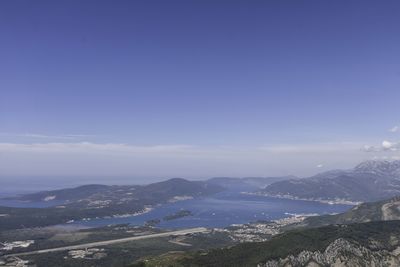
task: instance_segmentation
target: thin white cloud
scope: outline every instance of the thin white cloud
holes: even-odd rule
[[[282,144],[284,145],[279,145],[263,146],[258,149],[262,150],[277,153],[308,153],[329,152],[354,150],[358,150],[361,145],[360,143],[352,142],[340,142],[336,143],[324,143],[302,144],[288,145]]]
[[[375,146],[365,145],[362,150],[366,152],[384,152],[382,151],[390,152],[394,152],[400,150],[400,143],[384,140],[381,144],[380,146]]]
[[[44,152],[67,153],[75,152],[78,153],[111,152],[120,153],[164,153],[162,152],[172,153],[181,152],[191,147],[192,146],[180,145],[166,145],[144,146],[134,146],[126,144],[112,143],[101,143],[81,142],[76,143],[34,143],[30,144],[8,143],[0,143],[0,151],[17,152]]]
[[[389,128],[389,132],[395,133],[400,131],[400,126],[395,126],[390,129]]]
[[[382,142],[382,146],[383,150],[396,151],[397,151],[400,146],[400,144],[399,143],[391,142],[386,140]]]
[[[374,146],[368,145],[364,145],[362,149],[360,150],[367,152],[377,152],[380,150]]]
[[[55,135],[51,135],[36,133],[0,133],[0,135],[5,136],[14,137],[25,138],[44,139],[51,139],[70,140],[74,140],[88,137],[92,137],[95,135],[75,134],[67,134]]]
[[[16,135],[14,136],[21,137],[35,138],[48,139],[75,139],[75,138],[71,136],[61,135],[45,135],[41,134],[25,133],[27,134],[22,134]]]

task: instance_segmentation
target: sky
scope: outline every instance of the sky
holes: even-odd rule
[[[268,176],[289,175],[308,176],[329,169],[350,168],[361,161],[371,159],[399,159],[400,125],[400,1],[255,1],[190,0],[180,1],[101,1],[87,0],[35,1],[0,1],[0,177],[29,176],[130,177],[134,180],[145,177],[156,180],[171,177],[183,177],[195,179],[217,176]]]

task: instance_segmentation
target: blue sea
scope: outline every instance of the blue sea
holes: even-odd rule
[[[225,227],[234,224],[240,224],[263,220],[275,220],[291,216],[293,214],[327,214],[343,212],[353,207],[349,205],[333,204],[334,205],[310,201],[292,200],[242,194],[239,190],[230,190],[208,197],[185,200],[161,205],[156,207],[149,212],[141,215],[119,218],[105,218],[77,221],[67,225],[79,227],[96,227],[114,224],[122,224],[143,225],[146,221],[154,219],[160,219],[161,223],[156,226],[171,229],[197,227]],[[23,207],[36,207],[40,208],[58,205],[63,203],[58,201],[36,202],[25,202],[9,200],[0,200],[0,206]],[[181,210],[188,210],[192,212],[194,216],[189,216],[169,221],[162,220],[163,217],[176,213]]]
[[[246,195],[238,193],[223,193],[215,196],[197,199],[187,200],[166,204],[156,208],[146,214],[122,218],[117,218],[95,219],[88,221],[82,221],[74,222],[75,225],[80,225],[88,227],[95,227],[113,224],[122,224],[127,223],[135,225],[143,225],[146,221],[154,219],[161,219],[167,215],[173,214],[181,210],[188,210],[192,212],[194,216],[189,216],[169,221],[162,221],[157,227],[171,229],[197,227],[225,227],[234,224],[240,224],[263,220],[273,220],[288,217],[294,214],[327,214],[344,212],[353,206],[346,205],[330,205],[317,202],[293,200],[280,199],[268,197]]]

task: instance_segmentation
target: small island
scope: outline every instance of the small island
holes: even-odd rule
[[[187,210],[181,210],[173,214],[165,216],[163,219],[164,221],[168,221],[177,219],[188,216],[192,216],[194,214],[191,211]]]
[[[157,225],[162,221],[158,219],[154,219],[146,221],[144,225],[146,226],[153,227]]]

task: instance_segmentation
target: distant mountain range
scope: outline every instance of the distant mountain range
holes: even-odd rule
[[[389,198],[393,196],[400,195],[400,161],[366,161],[349,170],[334,170],[318,174],[312,177],[300,179],[292,179],[276,182],[269,185],[264,189],[257,192],[259,194],[275,197],[295,199],[311,200],[333,202],[358,202],[375,201]]]
[[[215,184],[202,181],[190,181],[180,178],[174,178],[165,181],[144,185],[85,185],[73,188],[69,188],[57,190],[45,191],[8,198],[6,199],[12,199],[24,201],[45,201],[56,200],[67,201],[67,203],[71,203],[79,201],[81,203],[108,200],[115,204],[124,202],[137,201],[135,200],[155,199],[164,201],[177,196],[189,196],[193,197],[212,194],[222,191],[223,188]]]
[[[206,181],[209,183],[218,185],[228,189],[234,188],[238,188],[245,189],[246,187],[263,188],[275,182],[292,179],[293,180],[298,179],[297,177],[293,176],[280,176],[276,177],[246,177],[242,178],[222,177],[218,177],[212,178]]]
[[[189,196],[199,196],[214,193],[218,191],[235,189],[273,197],[339,203],[352,203],[356,204],[360,202],[376,201],[389,198],[400,194],[400,160],[396,161],[366,161],[349,170],[333,170],[325,172],[306,178],[299,178],[295,176],[269,177],[248,177],[242,178],[220,177],[212,178],[205,181],[189,181],[179,178],[171,179],[167,181],[145,185],[116,185],[112,186],[102,185],[86,185],[75,188],[47,191],[20,196],[14,199],[25,201],[61,200],[70,203],[80,200],[101,201],[105,200],[118,201],[123,196],[124,201],[131,199],[142,200],[150,197],[163,198],[172,195],[180,196],[184,192]]]

